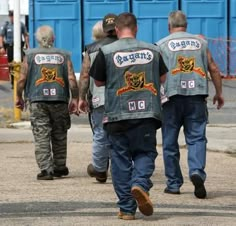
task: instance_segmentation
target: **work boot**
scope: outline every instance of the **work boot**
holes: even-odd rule
[[[37,180],[53,180],[53,177],[52,172],[49,172],[45,170],[42,170],[41,173],[40,172],[37,176]]]
[[[65,166],[63,169],[54,169],[53,177],[54,175],[54,177],[58,177],[67,176],[69,174],[69,170],[68,167]]]
[[[135,200],[137,201],[138,207],[141,213],[147,216],[149,216],[153,214],[153,205],[149,197],[148,193],[143,190],[139,187],[137,186],[133,186],[131,190],[131,193]]]
[[[206,189],[205,188],[203,179],[197,174],[192,174],[190,178],[195,188],[194,193],[195,196],[200,199],[205,199],[207,195]]]
[[[130,214],[124,213],[120,211],[118,214],[118,218],[120,219],[127,220],[135,220],[135,215],[134,214]]]
[[[87,172],[90,177],[95,177],[97,181],[101,183],[105,183],[107,179],[107,172],[99,172],[95,170],[92,164],[89,164],[87,168]]]

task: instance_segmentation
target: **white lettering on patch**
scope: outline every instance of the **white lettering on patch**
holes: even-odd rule
[[[184,89],[188,89],[186,88],[191,89],[195,88],[195,81],[193,80],[187,80],[189,81],[182,80],[181,83],[181,88]]]
[[[51,96],[55,96],[56,94],[56,89],[54,88],[52,89],[50,89],[50,94]]]
[[[188,80],[188,86],[190,89],[195,88],[195,81],[194,80],[190,80],[189,82]]]
[[[181,81],[181,88],[186,89],[187,87],[187,82],[185,81]]]
[[[145,110],[146,106],[145,101],[143,100],[140,100],[136,101],[132,101],[128,102],[128,105],[129,111],[144,110]]]
[[[49,94],[49,89],[43,89],[43,95],[48,96]]]
[[[145,50],[141,50],[133,52],[119,52],[115,53],[114,57],[113,58],[114,62],[117,67],[124,67],[132,65],[144,64],[148,64],[149,63],[153,60],[154,56],[152,52],[152,51],[144,49]]]
[[[187,38],[185,39],[174,39],[169,41],[168,43],[168,47],[171,51],[175,51],[192,50],[199,50],[201,47],[201,43],[200,41],[196,39]]]
[[[36,64],[63,64],[64,62],[64,56],[59,54],[36,54],[34,58]]]

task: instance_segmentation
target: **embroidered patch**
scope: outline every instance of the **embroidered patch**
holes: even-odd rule
[[[52,96],[55,96],[56,94],[56,89],[54,88],[50,89],[43,89],[43,95],[46,96],[50,96],[48,95]]]
[[[36,64],[63,64],[64,62],[64,56],[60,54],[36,54],[34,58]]]
[[[57,75],[57,71],[56,68],[48,69],[50,68],[42,67],[41,71],[41,75],[42,77],[36,81],[35,85],[37,86],[43,83],[48,82],[56,82],[62,86],[63,88],[65,84],[64,85],[64,81],[63,79],[58,77]]]
[[[128,107],[129,111],[144,110],[145,110],[146,106],[145,101],[143,100],[140,100],[136,101],[129,101],[128,103]]]
[[[195,81],[194,80],[190,80],[188,81],[182,80],[181,83],[181,88],[183,89],[187,89],[187,88],[191,89],[195,88]]]
[[[101,99],[97,96],[96,96],[92,98],[92,102],[95,103],[99,102],[100,100]]]
[[[49,89],[43,89],[43,95],[45,96],[49,96]]]
[[[186,89],[187,87],[187,81],[181,81],[181,88]]]
[[[146,64],[150,63],[153,59],[154,56],[153,55],[152,51],[143,49],[144,50],[141,50],[133,52],[119,52],[115,53],[115,54],[113,58],[114,62],[117,67],[123,67],[133,65],[142,64]]]
[[[145,72],[141,72],[137,74],[138,73],[132,73],[128,71],[127,71],[124,76],[125,80],[126,86],[119,89],[118,89],[116,93],[118,96],[124,93],[131,91],[135,91],[148,90],[154,94],[155,95],[157,95],[157,91],[155,88],[153,83],[150,83],[146,84],[145,77]]]
[[[195,58],[193,57],[189,57],[189,58],[181,56],[178,56],[177,60],[177,64],[176,68],[171,71],[172,75],[175,75],[179,73],[189,73],[194,72],[198,74],[203,77],[206,77],[206,75],[204,71],[201,67],[195,67]]]
[[[195,81],[194,80],[190,80],[189,82],[188,80],[188,86],[190,89],[195,88]]]
[[[56,89],[54,88],[52,89],[50,89],[50,94],[51,96],[55,96],[56,94]]]
[[[173,39],[168,42],[168,48],[172,51],[177,52],[175,51],[192,50],[199,50],[201,47],[201,42],[199,40],[195,39]]]

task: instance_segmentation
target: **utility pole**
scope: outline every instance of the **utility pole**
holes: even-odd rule
[[[21,119],[21,110],[15,106],[16,100],[17,82],[19,78],[20,72],[21,54],[21,34],[20,15],[20,0],[14,0],[14,6],[13,4],[14,14],[14,63],[13,67],[14,79],[14,117],[15,121],[20,121]]]

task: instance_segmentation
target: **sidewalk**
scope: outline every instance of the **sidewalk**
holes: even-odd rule
[[[130,226],[189,225],[222,225],[231,226],[236,225],[236,182],[235,178],[236,166],[235,154],[222,153],[230,150],[235,153],[236,144],[234,139],[236,127],[232,125],[217,127],[219,126],[208,125],[208,147],[213,150],[208,152],[206,169],[208,176],[206,182],[206,187],[209,197],[205,200],[196,199],[193,194],[193,187],[188,178],[187,155],[182,136],[180,137],[181,151],[181,164],[185,182],[181,189],[181,195],[171,195],[163,193],[165,182],[160,139],[160,135],[158,132],[158,156],[156,162],[156,169],[152,178],[154,185],[150,193],[154,206],[154,214],[150,217],[145,217],[137,211],[137,221],[125,221],[117,219],[116,196],[113,189],[110,174],[106,184],[96,183],[94,179],[87,176],[86,169],[91,160],[91,129],[85,125],[72,125],[68,138],[68,159],[67,164],[70,170],[69,176],[64,178],[51,181],[37,181],[36,176],[39,171],[35,161],[33,139],[30,128],[18,129],[0,129],[0,154],[1,158],[0,171],[0,226],[79,226],[83,225],[108,226]]]
[[[235,136],[236,132],[236,124],[208,124],[206,132],[208,141],[207,146],[208,151],[222,152],[231,153],[236,153],[236,140]],[[0,128],[0,134],[3,134],[0,138],[0,142],[4,142],[8,139],[13,142],[20,141],[25,139],[29,142],[33,139],[31,135],[30,122],[28,121],[22,121],[24,122],[12,123],[11,128],[28,130],[29,135],[27,138],[24,134],[21,138],[21,132],[17,131],[20,133],[16,136],[13,136],[9,138],[4,137],[5,131],[10,131],[4,128]],[[69,131],[69,139],[73,142],[78,142],[78,139],[86,133],[91,134],[90,128],[88,124],[78,125],[72,124],[72,128]],[[183,132],[182,130],[179,137],[179,143],[180,147],[185,147],[185,142]],[[157,145],[160,146],[162,145],[161,135],[161,131],[159,129],[157,132]],[[89,142],[93,141],[91,136],[90,136],[91,139],[87,140]],[[26,131],[23,132],[26,133]]]

